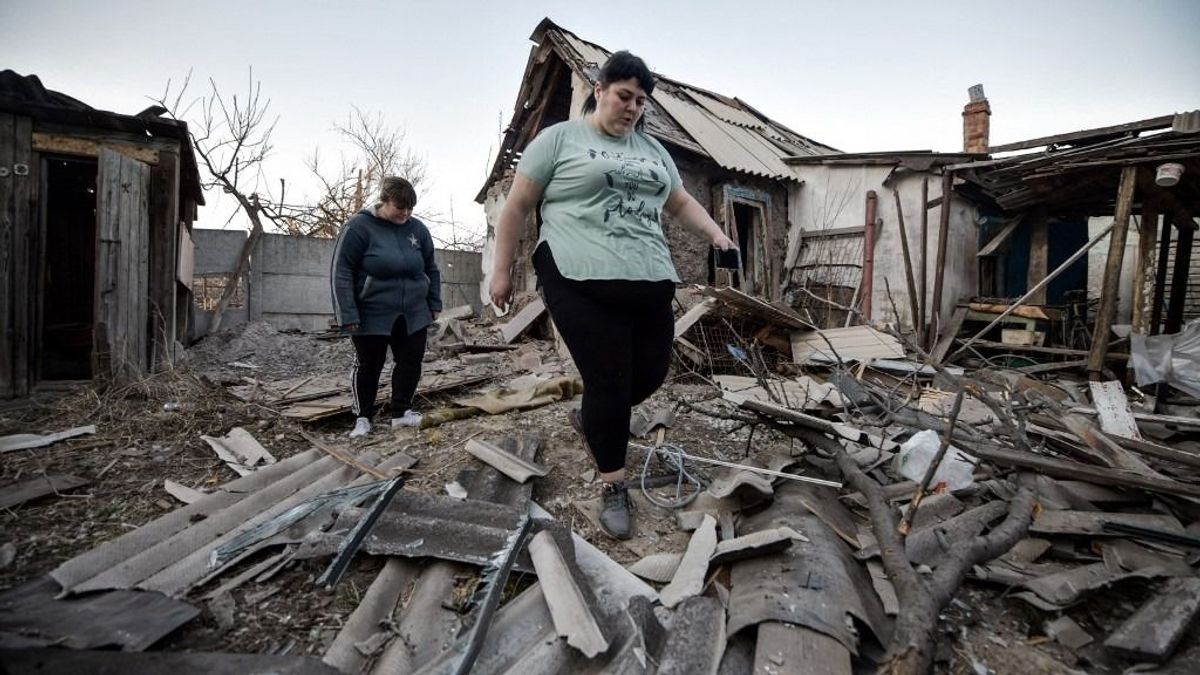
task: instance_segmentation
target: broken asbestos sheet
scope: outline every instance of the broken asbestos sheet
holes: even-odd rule
[[[277,460],[251,434],[241,427],[234,427],[225,436],[219,437],[201,435],[200,438],[208,443],[219,458],[238,474],[244,476],[255,470],[259,464],[265,465],[274,464]]]
[[[18,434],[0,437],[0,454],[18,450],[38,448],[48,446],[63,440],[83,435],[96,434],[96,427],[91,425],[74,428],[59,432],[42,435],[32,434]]]

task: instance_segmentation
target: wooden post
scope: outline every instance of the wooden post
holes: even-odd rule
[[[923,174],[922,179],[921,201],[920,250],[919,305],[919,339],[921,344],[928,346],[929,342],[927,319],[927,284],[928,230],[928,194],[929,178],[928,174]]]
[[[1036,208],[1030,221],[1031,232],[1029,243],[1029,261],[1027,273],[1027,288],[1034,288],[1038,282],[1045,278],[1048,271],[1048,220],[1044,209]],[[1036,305],[1045,305],[1047,301],[1046,289],[1044,286],[1030,297],[1029,304]]]
[[[1175,219],[1178,235],[1174,258],[1174,266],[1171,284],[1171,292],[1167,310],[1166,325],[1164,330],[1166,334],[1178,333],[1182,328],[1195,229],[1191,215],[1185,212],[1176,212]]]
[[[941,310],[947,247],[947,241],[949,234],[949,218],[952,199],[953,175],[951,171],[944,169],[942,181],[942,191],[940,207],[939,237],[934,275],[934,282],[931,318],[932,324],[940,330],[941,324]]]
[[[1111,332],[1111,326],[1114,321],[1120,289],[1119,282],[1132,207],[1137,171],[1136,167],[1129,166],[1122,169],[1116,204],[1112,234],[1110,239],[1099,307],[1096,316],[1093,333],[1093,341],[1088,360],[1089,379],[1100,380]]]
[[[1153,203],[1146,200],[1143,206],[1139,230],[1138,247],[1132,293],[1132,321],[1133,331],[1144,335],[1149,334],[1150,316],[1150,301],[1153,296],[1153,277],[1152,273],[1159,215]]]
[[[910,322],[916,335],[916,340],[920,340],[918,318],[918,301],[916,295],[916,287],[903,215],[901,201],[898,189],[893,185],[892,190],[896,206],[898,229],[902,247],[903,258],[905,269],[910,311]]]
[[[1162,325],[1163,312],[1170,248],[1173,218],[1171,212],[1163,213],[1159,243],[1159,254],[1155,278],[1149,334],[1154,335],[1158,334]]]

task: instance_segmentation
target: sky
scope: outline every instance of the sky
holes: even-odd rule
[[[357,107],[405,131],[406,146],[427,160],[428,184],[419,209],[453,217],[467,229],[483,231],[484,211],[475,201],[512,110],[530,48],[529,34],[544,17],[608,50],[630,49],[663,75],[737,98],[805,136],[848,152],[923,149],[961,151],[961,113],[970,85],[982,83],[992,108],[991,141],[997,144],[1200,108],[1200,3],[1196,0],[1055,0],[858,2],[665,0],[661,2],[392,1],[210,0],[189,3],[134,0],[0,0],[0,67],[39,76],[44,85],[99,108],[133,115],[191,71],[193,95],[203,94],[211,77],[223,92],[243,92],[251,70],[278,121],[264,174],[272,184],[287,178],[289,203],[295,194],[316,192],[304,164],[317,146],[327,158],[343,151],[333,127]],[[230,198],[213,194],[196,225],[221,228],[231,212]],[[228,227],[246,227],[244,218],[234,218]]]

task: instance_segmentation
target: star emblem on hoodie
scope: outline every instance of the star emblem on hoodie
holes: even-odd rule
[[[415,236],[410,234],[408,239],[413,248],[419,248],[419,240]]]

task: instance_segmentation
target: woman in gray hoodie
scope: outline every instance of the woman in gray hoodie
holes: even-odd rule
[[[343,331],[350,334],[356,355],[351,377],[354,413],[358,417],[350,438],[366,435],[370,430],[380,376],[390,344],[394,361],[391,395],[392,426],[419,426],[421,415],[412,408],[412,400],[419,382],[426,343],[427,328],[441,311],[440,273],[435,261],[433,241],[425,224],[411,215],[417,198],[413,186],[403,178],[391,176],[381,182],[379,202],[355,215],[343,227],[337,239],[331,265],[331,279],[334,313]]]

